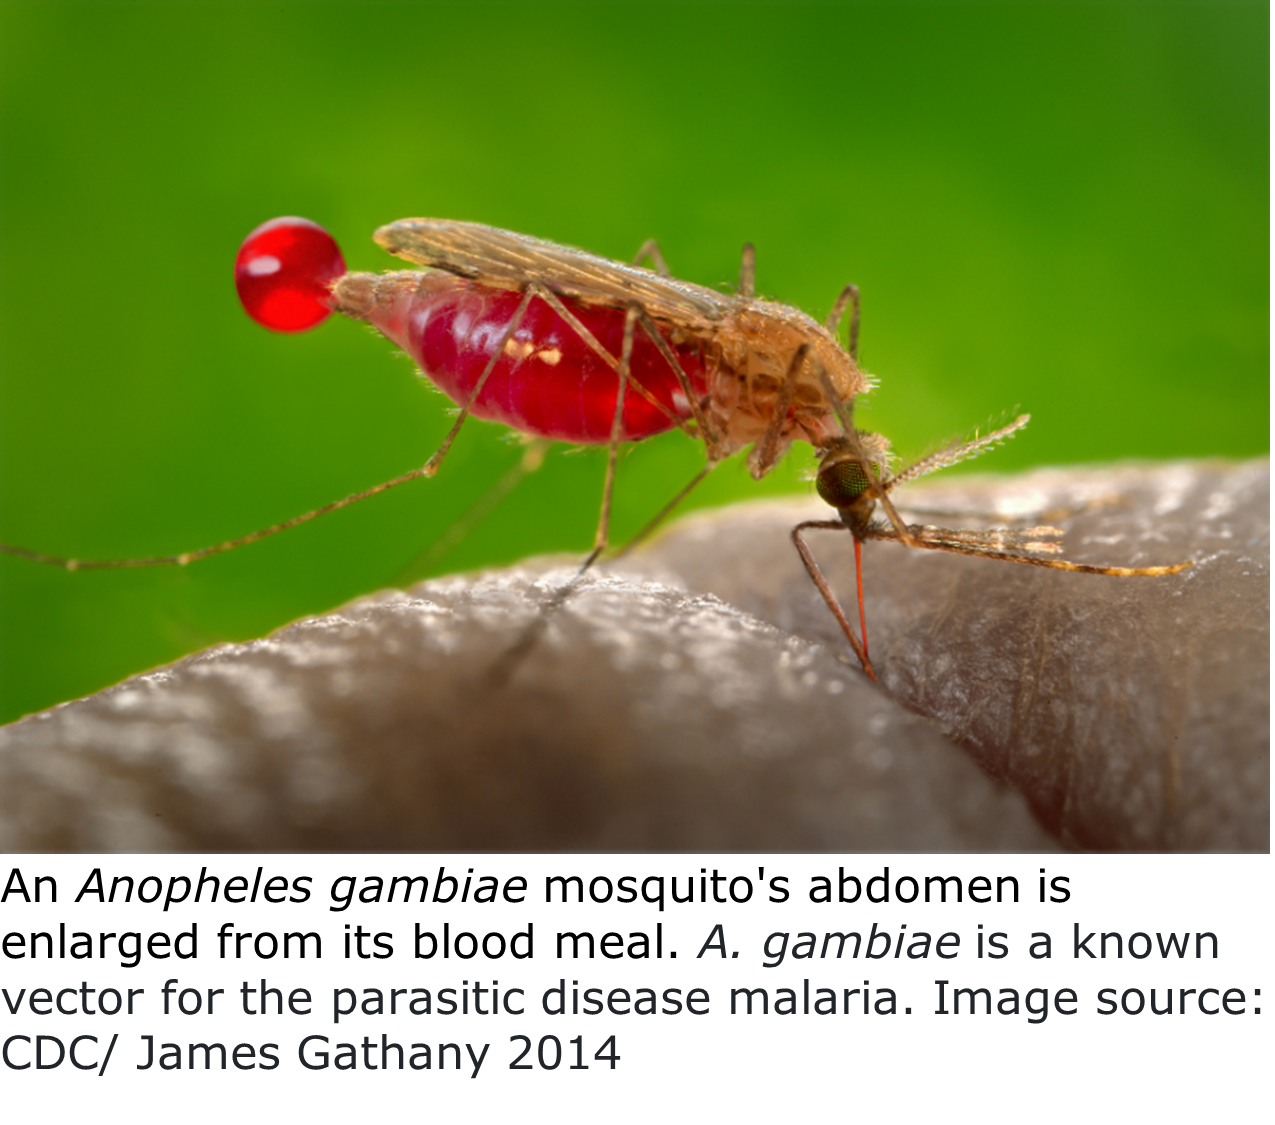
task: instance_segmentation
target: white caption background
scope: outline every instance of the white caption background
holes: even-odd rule
[[[617,1121],[806,1112],[973,1113],[1069,1121],[1077,1110],[1179,1119],[1256,1109],[1268,1058],[1271,857],[791,856],[228,856],[16,857],[0,867],[7,888],[0,909],[0,1075],[11,1110],[138,1113],[162,1106],[193,1122],[309,1113],[326,1120],[375,1108],[430,1113],[504,1109],[571,1120],[601,1113]],[[571,902],[546,902],[546,879],[567,877]]]

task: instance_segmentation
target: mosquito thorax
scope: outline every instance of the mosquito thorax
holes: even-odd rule
[[[241,246],[235,261],[235,284],[242,305],[250,317],[263,326],[277,332],[299,332],[315,327],[332,313],[329,285],[345,272],[345,263],[336,241],[324,228],[305,218],[281,217],[262,224],[250,233]]]

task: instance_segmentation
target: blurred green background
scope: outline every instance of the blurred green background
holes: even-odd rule
[[[882,380],[859,417],[913,455],[1019,405],[1035,416],[1026,433],[975,467],[1007,471],[1043,463],[1265,454],[1268,449],[1268,10],[1266,4],[772,4],[4,3],[0,15],[0,540],[66,556],[107,557],[179,552],[240,535],[421,465],[448,426],[447,406],[386,343],[357,324],[330,322],[307,336],[272,336],[241,314],[231,284],[233,254],[250,228],[281,213],[313,217],[337,235],[352,269],[392,268],[369,238],[376,225],[411,214],[481,221],[625,258],[657,236],[676,275],[710,286],[734,281],[742,242],[756,242],[761,291],[821,317],[848,280],[864,291],[863,363]],[[0,719],[9,720],[217,642],[252,636],[421,572],[420,557],[521,455],[499,428],[477,422],[465,432],[440,475],[269,541],[180,570],[72,574],[0,556]],[[603,469],[602,453],[557,454],[432,571],[468,569],[547,551],[585,552],[592,536]],[[676,432],[636,448],[621,467],[615,531],[630,535],[702,464],[702,449]],[[732,461],[695,498],[695,506],[808,488],[804,446],[762,486]]]

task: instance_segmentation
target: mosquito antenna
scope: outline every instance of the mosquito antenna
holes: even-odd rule
[[[885,481],[885,489],[891,490],[918,478],[973,458],[1002,443],[1027,424],[1030,420],[1030,414],[1021,414],[1007,425],[981,437],[947,446],[919,460]]]

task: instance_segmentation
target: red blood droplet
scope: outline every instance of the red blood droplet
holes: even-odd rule
[[[300,332],[316,326],[332,313],[328,283],[345,272],[344,259],[335,241],[327,231],[312,221],[296,217],[282,217],[269,221],[252,231],[241,246],[235,262],[235,283],[240,300],[248,315],[264,327],[281,332]]]

